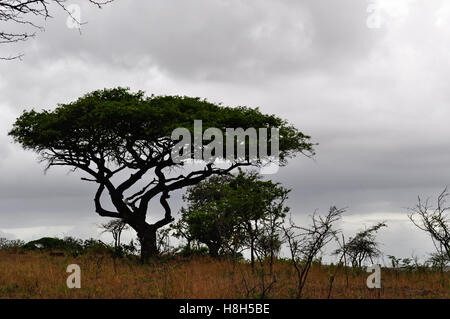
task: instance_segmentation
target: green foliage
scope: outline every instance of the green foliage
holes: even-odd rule
[[[44,237],[37,240],[31,241],[25,244],[23,247],[26,250],[53,250],[76,251],[80,251],[84,248],[81,240],[77,240],[69,237],[64,239],[52,238],[48,237]]]
[[[83,248],[82,253],[89,254],[110,254],[114,256],[118,256],[116,254],[116,250],[112,247],[106,244],[99,240],[97,240],[90,238],[92,239],[88,239],[83,242]]]
[[[365,230],[358,233],[345,244],[345,248],[339,248],[333,253],[339,255],[345,252],[349,256],[353,267],[362,267],[364,261],[369,260],[373,263],[373,259],[381,255],[381,252],[378,247],[379,245],[376,241],[376,233],[383,227],[387,227],[386,223],[378,223],[373,226]],[[391,259],[392,263],[397,260]]]
[[[146,97],[142,91],[132,93],[127,89],[119,88],[94,91],[69,104],[61,104],[54,110],[26,111],[18,118],[9,134],[25,148],[38,152],[47,160],[52,160],[51,150],[70,150],[71,156],[77,160],[88,160],[92,153],[100,154],[108,161],[121,164],[128,154],[130,145],[140,141],[144,148],[157,149],[163,140],[170,140],[171,133],[176,128],[184,127],[193,132],[194,119],[202,119],[204,128],[215,127],[220,129],[241,127],[245,129],[250,127],[259,128],[280,128],[280,156],[281,162],[298,152],[313,153],[313,144],[308,142],[309,138],[285,121],[273,115],[264,115],[257,108],[239,107],[233,108],[211,103],[199,98],[176,96],[154,96]]]
[[[387,256],[390,261],[391,259],[391,264],[392,268],[401,270],[406,271],[419,271],[423,272],[432,269],[439,270],[443,271],[446,265],[445,254],[440,255],[436,253],[431,254],[429,259],[422,263],[420,263],[417,256],[413,256],[410,258],[398,258],[394,256],[390,255]]]
[[[121,246],[120,246],[124,255],[128,256],[137,254],[139,250],[139,244],[137,243],[133,240],[132,240],[128,243],[130,244],[121,244]]]
[[[437,269],[441,271],[441,272],[445,270],[450,264],[450,258],[446,253],[442,252],[435,252],[437,253],[432,253],[427,261],[427,264],[434,269]]]
[[[0,238],[0,250],[11,250],[16,251],[22,248],[25,244],[25,242],[21,240],[9,240],[5,238]]]
[[[392,268],[399,268],[400,264],[402,260],[401,258],[398,258],[392,255],[389,255],[387,256],[390,261],[391,261],[391,264]]]
[[[181,248],[181,249],[178,253],[178,255],[185,257],[201,256],[205,256],[208,255],[208,251],[207,247],[198,247],[200,248],[185,246]]]
[[[120,219],[113,219],[108,222],[103,224],[102,223],[100,227],[104,229],[102,233],[108,232],[111,233],[114,241],[114,255],[119,257],[123,256],[125,252],[124,248],[121,244],[121,235],[123,231],[129,229],[128,225],[122,220]]]
[[[78,239],[71,237],[66,237],[62,239],[56,238],[44,237],[37,240],[30,241],[22,246],[22,250],[41,251],[58,251],[63,252],[69,255],[75,256],[83,254],[114,254],[115,251],[114,248],[104,243],[99,240],[91,239],[84,240]]]
[[[207,180],[189,188],[183,198],[188,204],[188,208],[181,208],[181,219],[172,227],[175,231],[174,235],[178,238],[183,238],[187,240],[189,249],[193,243],[198,242],[207,246],[211,255],[218,255],[220,250],[226,249],[232,244],[233,238],[238,236],[237,221],[235,218],[235,213],[231,208],[229,203],[231,192],[229,185],[233,177],[228,175],[211,177]]]
[[[214,176],[188,189],[184,199],[188,203],[188,207],[181,209],[181,219],[173,227],[176,237],[186,239],[189,245],[196,242],[207,245],[211,255],[236,253],[247,244],[251,235],[254,242],[260,239],[261,249],[277,249],[282,245],[279,236],[265,232],[264,221],[270,218],[278,220],[282,220],[288,210],[283,203],[289,191],[285,189],[278,184],[271,181],[263,181],[257,173],[239,171],[237,175]],[[260,225],[258,233],[253,229],[256,222]]]

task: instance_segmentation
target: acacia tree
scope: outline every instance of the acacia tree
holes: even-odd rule
[[[248,156],[234,156],[227,162],[218,164],[214,160],[203,161],[200,168],[198,163],[189,170],[185,168],[186,161],[174,161],[172,154],[184,140],[172,140],[173,131],[178,128],[186,128],[190,133],[195,132],[194,119],[203,120],[203,128],[217,128],[223,132],[228,128],[279,128],[279,164],[284,166],[289,158],[301,152],[310,157],[313,153],[313,144],[309,142],[309,138],[287,122],[273,115],[264,115],[259,110],[246,107],[227,107],[196,98],[175,96],[154,96],[146,97],[142,91],[133,93],[123,88],[96,90],[69,104],[61,104],[55,110],[26,111],[17,119],[9,133],[22,147],[38,152],[42,161],[47,163],[46,169],[55,166],[67,166],[88,174],[83,180],[98,183],[98,188],[94,200],[96,211],[100,216],[119,218],[136,230],[141,246],[141,258],[146,259],[157,254],[156,230],[174,221],[168,201],[171,192],[196,184],[213,175],[224,175],[239,167],[263,165],[263,161],[253,159]],[[150,201],[158,197],[165,214],[162,218],[152,223],[146,221]],[[211,143],[204,146],[195,144],[188,148],[183,147],[183,156],[186,149],[190,159],[194,159],[196,153],[205,151],[214,140],[211,136]],[[101,202],[101,196],[106,188],[114,210],[105,209]],[[238,148],[239,140],[233,134],[225,139]],[[271,147],[272,138],[271,134],[267,141]]]
[[[120,219],[113,219],[108,222],[101,225],[101,227],[105,230],[101,233],[105,233],[108,232],[112,234],[114,242],[114,247],[116,252],[117,252],[122,249],[121,248],[121,236],[123,231],[128,229],[128,225],[125,223]]]
[[[350,259],[353,267],[357,267],[361,268],[364,261],[369,260],[373,263],[373,259],[380,256],[382,251],[378,248],[379,244],[376,240],[376,233],[383,227],[387,227],[386,223],[380,222],[364,230],[359,232],[352,238],[350,238],[348,242],[343,241],[343,245],[333,253],[336,255],[342,255],[346,254]]]
[[[64,11],[79,25],[81,25],[81,21],[77,21],[77,17],[74,16],[67,7],[67,0],[0,0],[0,22],[9,26],[13,25],[22,27],[22,31],[12,30],[0,30],[0,44],[4,44],[22,42],[34,37],[35,37],[35,30],[41,31],[44,29],[40,23],[39,25],[39,18],[45,20],[52,17],[51,14],[51,10],[53,6],[58,7]],[[105,4],[112,2],[114,0],[86,0],[90,3],[100,8]],[[0,57],[3,60],[10,60],[19,58],[23,55],[15,55],[17,56],[5,57]]]

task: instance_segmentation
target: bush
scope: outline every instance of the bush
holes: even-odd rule
[[[178,254],[183,257],[203,256],[207,256],[209,253],[208,248],[206,247],[193,248],[188,246],[184,246],[179,252]]]
[[[25,242],[21,240],[9,240],[5,238],[0,238],[0,250],[6,250],[10,251],[11,250],[16,251],[21,248],[25,245]]]
[[[102,241],[91,238],[84,241],[83,246],[83,253],[92,254],[113,254],[114,252],[114,248],[102,242]]]
[[[83,249],[82,241],[69,237],[63,239],[44,237],[37,240],[31,241],[25,244],[23,247],[26,250],[38,250],[42,251],[61,250],[67,252],[80,254]]]
[[[105,254],[113,252],[113,248],[104,243],[99,240],[91,239],[86,240],[76,239],[72,237],[65,237],[64,239],[44,237],[37,240],[31,241],[23,245],[23,250],[36,251],[53,251],[55,250],[62,251],[73,256],[77,256],[81,254],[85,254],[89,253],[96,254]]]

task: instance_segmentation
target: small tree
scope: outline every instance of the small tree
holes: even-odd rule
[[[227,200],[229,196],[229,192],[226,186],[231,180],[233,176],[227,175],[222,176],[214,176],[196,185],[189,188],[183,197],[184,201],[188,203],[188,207],[181,207],[181,219],[171,227],[175,230],[174,235],[179,238],[184,238],[187,242],[187,246],[190,250],[192,243],[196,242],[207,246],[209,253],[212,257],[216,257],[231,250],[238,250],[240,245],[235,239],[238,235],[237,221],[234,217],[234,212],[227,205]],[[234,247],[236,243],[238,247]]]
[[[187,194],[183,197],[188,203],[188,207],[181,210],[182,217],[175,227],[177,237],[184,237],[188,242],[197,241],[206,245],[212,256],[217,256],[221,253],[230,253],[234,255],[243,248],[250,248],[252,266],[254,266],[255,255],[258,249],[263,250],[273,257],[279,245],[279,239],[275,229],[281,222],[288,210],[283,204],[289,191],[277,184],[270,181],[263,181],[257,173],[239,171],[236,176],[231,175],[216,177],[212,177],[201,183],[188,189]]]
[[[297,291],[296,295],[299,300],[302,296],[302,292],[307,280],[309,272],[313,262],[325,245],[336,236],[337,232],[334,228],[334,224],[340,219],[344,211],[333,206],[325,217],[314,215],[312,217],[312,224],[308,227],[298,227],[290,218],[289,225],[283,227],[284,237],[289,249],[291,260],[297,275]]]
[[[428,266],[429,264],[432,268],[437,269],[442,273],[443,273],[447,266],[450,265],[450,258],[445,252],[441,251],[441,252],[432,253],[427,261]]]
[[[446,187],[437,198],[437,205],[433,208],[429,203],[429,198],[424,203],[419,196],[417,206],[409,209],[411,213],[408,216],[412,223],[421,230],[429,234],[436,249],[437,254],[445,253],[450,260],[450,216],[449,212],[450,208],[447,204],[447,199],[449,195],[448,189]]]
[[[263,260],[269,260],[270,274],[271,276],[273,273],[273,267],[274,259],[280,254],[283,242],[282,225],[284,224],[286,215],[289,211],[289,207],[284,206],[290,191],[279,186],[272,189],[272,201],[269,203],[265,213],[260,221],[259,228],[255,244],[255,250]]]
[[[116,252],[119,252],[121,249],[121,235],[124,230],[128,230],[130,228],[129,227],[123,220],[119,219],[114,219],[116,220],[112,220],[107,223],[101,225],[101,226],[104,230],[102,233],[108,232],[112,234],[114,241],[114,247]]]
[[[19,248],[24,246],[25,244],[25,242],[21,240],[10,240],[6,238],[0,238],[0,250],[16,250]]]
[[[259,249],[261,253],[268,253],[271,257],[273,263],[273,258],[280,240],[277,231],[278,226],[282,224],[289,208],[284,206],[284,204],[290,190],[286,189],[278,184],[271,181],[263,181],[259,174],[250,172],[246,173],[241,172],[229,183],[230,193],[227,202],[230,210],[234,212],[235,218],[238,222],[239,230],[250,251],[250,257],[252,269],[254,268],[256,255]]]
[[[170,244],[170,234],[171,230],[170,226],[165,228],[159,229],[157,233],[157,244],[158,250],[160,254],[168,254],[174,252],[175,250]]]
[[[379,248],[378,249],[379,243],[376,242],[376,234],[380,228],[388,226],[386,224],[381,222],[365,230],[358,233],[352,238],[343,246],[334,252],[336,255],[340,255],[344,253],[344,246],[345,248],[345,254],[349,257],[353,267],[357,267],[361,268],[364,261],[369,260],[373,263],[373,259],[380,256],[381,252]]]

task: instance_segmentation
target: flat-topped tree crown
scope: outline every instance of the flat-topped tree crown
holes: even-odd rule
[[[167,200],[170,192],[187,186],[194,185],[212,175],[223,175],[240,166],[258,166],[262,163],[249,157],[234,157],[225,168],[212,161],[205,161],[202,169],[175,176],[169,173],[170,169],[182,167],[183,163],[175,162],[171,155],[179,140],[172,140],[174,130],[184,128],[191,133],[195,133],[195,121],[202,120],[202,133],[209,128],[215,128],[224,132],[230,128],[255,129],[266,128],[279,130],[278,144],[279,150],[278,158],[280,166],[286,164],[287,159],[301,153],[309,156],[313,154],[313,144],[309,142],[310,138],[285,121],[273,115],[265,115],[256,108],[240,107],[228,107],[209,102],[203,99],[181,96],[145,96],[143,91],[131,92],[127,88],[118,88],[94,91],[71,103],[58,105],[54,110],[26,111],[16,120],[9,134],[26,149],[36,151],[49,168],[53,166],[67,166],[84,171],[91,176],[83,180],[98,182],[99,187],[95,197],[96,212],[102,216],[121,218],[136,230],[143,246],[143,254],[155,254],[154,232],[159,228],[173,221]],[[149,201],[157,195],[165,211],[165,217],[153,224],[147,224],[146,218]],[[103,208],[99,200],[105,187],[108,191],[112,202],[117,211],[109,211]],[[138,191],[132,189],[142,180],[146,182],[146,186]],[[193,151],[189,158],[194,158],[195,148],[200,146],[194,144],[187,149]],[[225,140],[218,144],[226,152],[225,141],[230,140],[225,133]],[[233,148],[237,148],[240,142],[233,137]],[[123,179],[117,185],[118,172]],[[130,174],[126,178],[122,177],[127,170]],[[260,139],[260,135],[256,135],[257,143]]]

